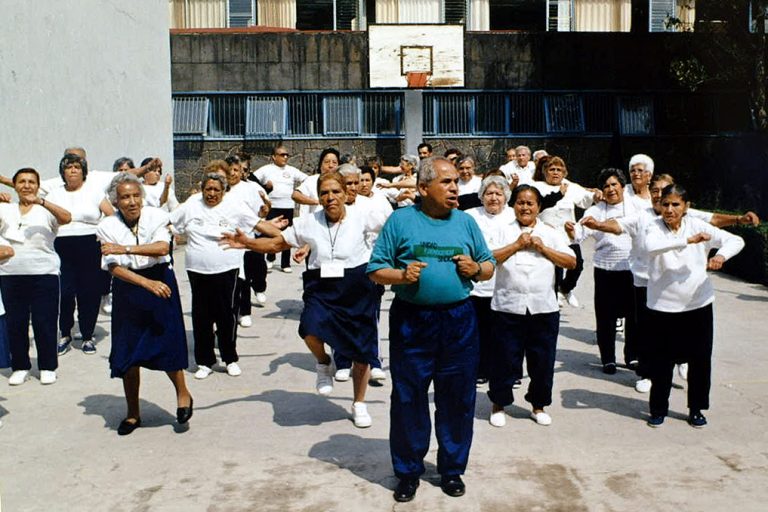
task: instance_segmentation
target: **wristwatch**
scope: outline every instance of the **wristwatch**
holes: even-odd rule
[[[131,252],[131,247],[129,246],[125,246],[125,248],[126,254],[130,254]]]

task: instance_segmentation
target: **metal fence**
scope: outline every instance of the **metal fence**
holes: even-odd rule
[[[653,92],[633,95],[622,91],[500,91],[428,90],[423,92],[422,131],[427,137],[468,138],[607,136],[618,134],[625,136],[675,135],[687,134],[708,135],[749,131],[752,127],[747,97],[741,93],[689,94],[678,92]],[[383,90],[377,91],[202,93],[179,93],[173,95],[174,133],[175,139],[305,139],[331,137],[336,138],[402,138],[404,133],[404,104],[402,91]]]

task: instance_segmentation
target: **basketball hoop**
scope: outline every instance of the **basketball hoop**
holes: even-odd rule
[[[430,73],[424,72],[410,72],[406,72],[407,83],[409,88],[422,88],[426,87]]]

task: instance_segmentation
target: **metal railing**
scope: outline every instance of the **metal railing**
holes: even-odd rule
[[[469,138],[599,136],[621,135],[626,136],[673,135],[714,135],[752,130],[747,96],[737,92],[691,94],[678,91],[659,91],[643,93],[629,93],[623,91],[476,91],[452,90],[425,90],[423,94],[422,131],[426,137]],[[173,95],[174,136],[177,140],[194,139],[236,139],[395,138],[403,138],[405,118],[403,92],[399,90],[368,90],[364,91],[262,92],[225,93],[215,92],[178,93]]]

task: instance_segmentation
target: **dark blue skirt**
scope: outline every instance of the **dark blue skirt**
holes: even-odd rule
[[[377,323],[377,311],[380,296],[375,284],[369,279],[366,270],[367,264],[345,270],[344,278],[320,278],[320,270],[309,270],[303,273],[304,287],[303,299],[304,307],[299,324],[299,335],[303,338],[309,335],[315,336],[350,360],[360,362],[369,362],[375,357],[378,340]]]
[[[187,345],[179,292],[174,273],[167,263],[144,269],[132,271],[149,279],[163,282],[171,288],[171,297],[167,299],[160,298],[141,287],[126,282],[117,278],[113,280],[113,307],[111,328],[112,345],[109,359],[112,377],[123,377],[131,367],[138,366],[153,370],[174,371],[186,369],[188,365]]]

